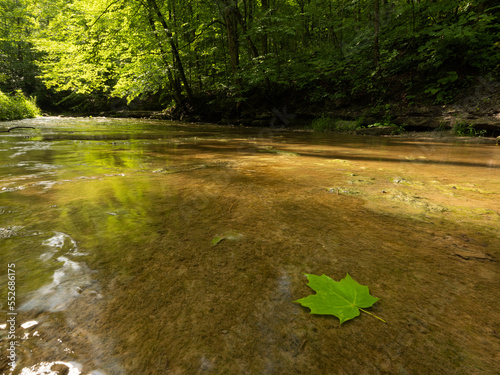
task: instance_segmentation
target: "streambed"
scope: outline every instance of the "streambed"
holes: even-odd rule
[[[59,371],[83,374],[495,374],[500,365],[500,314],[496,306],[500,284],[498,260],[500,255],[500,146],[467,144],[405,138],[386,138],[334,135],[200,125],[152,120],[40,118],[7,124],[36,127],[16,130],[0,135],[0,304],[2,310],[0,372],[7,374],[55,374]],[[381,300],[368,310],[385,319],[386,324],[366,314],[340,325],[334,316],[315,316],[293,301],[311,294],[304,274],[326,274],[338,281],[348,273]],[[8,264],[16,264],[16,307],[17,365],[12,372],[8,359],[8,276]]]

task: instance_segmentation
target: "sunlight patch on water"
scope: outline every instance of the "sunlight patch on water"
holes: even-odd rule
[[[84,255],[79,250],[77,244],[69,235],[57,231],[54,236],[44,241],[42,244],[50,249],[38,257],[45,262],[51,259],[60,250],[67,249],[66,253],[56,258],[59,262],[63,263],[62,267],[56,270],[53,275],[51,283],[43,286],[30,294],[28,301],[21,305],[20,311],[38,310],[49,311],[53,312],[65,310],[70,303],[81,294],[82,288],[91,285],[91,270],[82,262],[73,261],[68,257]]]

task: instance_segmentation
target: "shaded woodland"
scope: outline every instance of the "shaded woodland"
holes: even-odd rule
[[[417,101],[438,104],[452,103],[470,85],[497,80],[500,73],[500,6],[493,0],[207,0],[0,0],[0,90],[7,94],[20,89],[26,96],[36,96],[38,104],[44,111],[88,113],[131,109],[162,110],[174,117],[196,113],[202,120],[217,121],[224,117],[254,115],[287,105],[297,111],[301,108],[316,113],[328,108],[343,108],[356,105],[384,108],[387,102],[410,106]]]

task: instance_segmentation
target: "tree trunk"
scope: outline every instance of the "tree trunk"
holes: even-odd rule
[[[170,44],[172,54],[181,80],[184,86],[188,100],[192,105],[193,101],[192,90],[186,77],[181,59],[178,50],[177,46],[172,36],[172,33],[169,28],[165,18],[162,13],[155,0],[148,0],[148,5],[155,13],[165,32]]]
[[[150,9],[148,7],[148,20],[152,31],[158,43],[158,46],[160,50],[161,56],[167,70],[167,74],[168,80],[172,89],[174,93],[174,98],[176,103],[179,104],[182,102],[182,90],[179,84],[178,85],[178,80],[174,79],[172,72],[169,66],[170,63],[167,57],[167,52],[166,52],[161,39],[158,34],[154,20]]]
[[[238,7],[235,7],[235,12],[236,18],[241,27],[244,34],[246,34],[246,38],[248,42],[252,57],[256,58],[257,57],[259,56],[258,51],[255,45],[251,39],[247,32],[247,26],[245,21],[243,17],[239,11]]]
[[[374,63],[376,68],[379,68],[380,52],[379,47],[379,43],[380,11],[380,0],[374,0],[374,19],[373,17],[374,25]]]
[[[225,24],[227,36],[229,52],[231,64],[231,70],[234,76],[237,74],[239,65],[239,43],[238,30],[237,26],[238,24],[236,3],[231,0],[220,0],[222,14]]]
[[[266,55],[268,52],[268,35],[265,29],[261,37],[261,45],[262,55]],[[267,14],[269,12],[270,4],[270,0],[262,0],[261,3],[263,13]]]

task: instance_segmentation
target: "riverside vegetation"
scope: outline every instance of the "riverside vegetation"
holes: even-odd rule
[[[163,117],[184,119],[248,124],[274,109],[287,105],[290,113],[309,123],[319,114],[347,108],[370,108],[369,115],[358,115],[370,120],[365,126],[384,122],[388,115],[404,112],[415,113],[414,107],[421,105],[448,105],[461,101],[471,87],[487,93],[481,101],[491,100],[495,93],[486,92],[498,79],[500,72],[500,8],[495,0],[406,1],[356,0],[212,0],[204,2],[172,0],[37,0],[0,1],[0,89],[7,93],[21,90],[27,96],[36,96],[38,104],[45,111],[87,114],[125,114],[140,110],[160,111]],[[470,101],[464,105],[470,110],[483,104]],[[254,123],[269,126],[269,120]]]
[[[40,115],[40,111],[35,102],[35,98],[26,98],[22,92],[18,91],[15,95],[11,96],[7,95],[0,91],[0,121],[9,120],[13,120],[27,118],[32,118]]]

